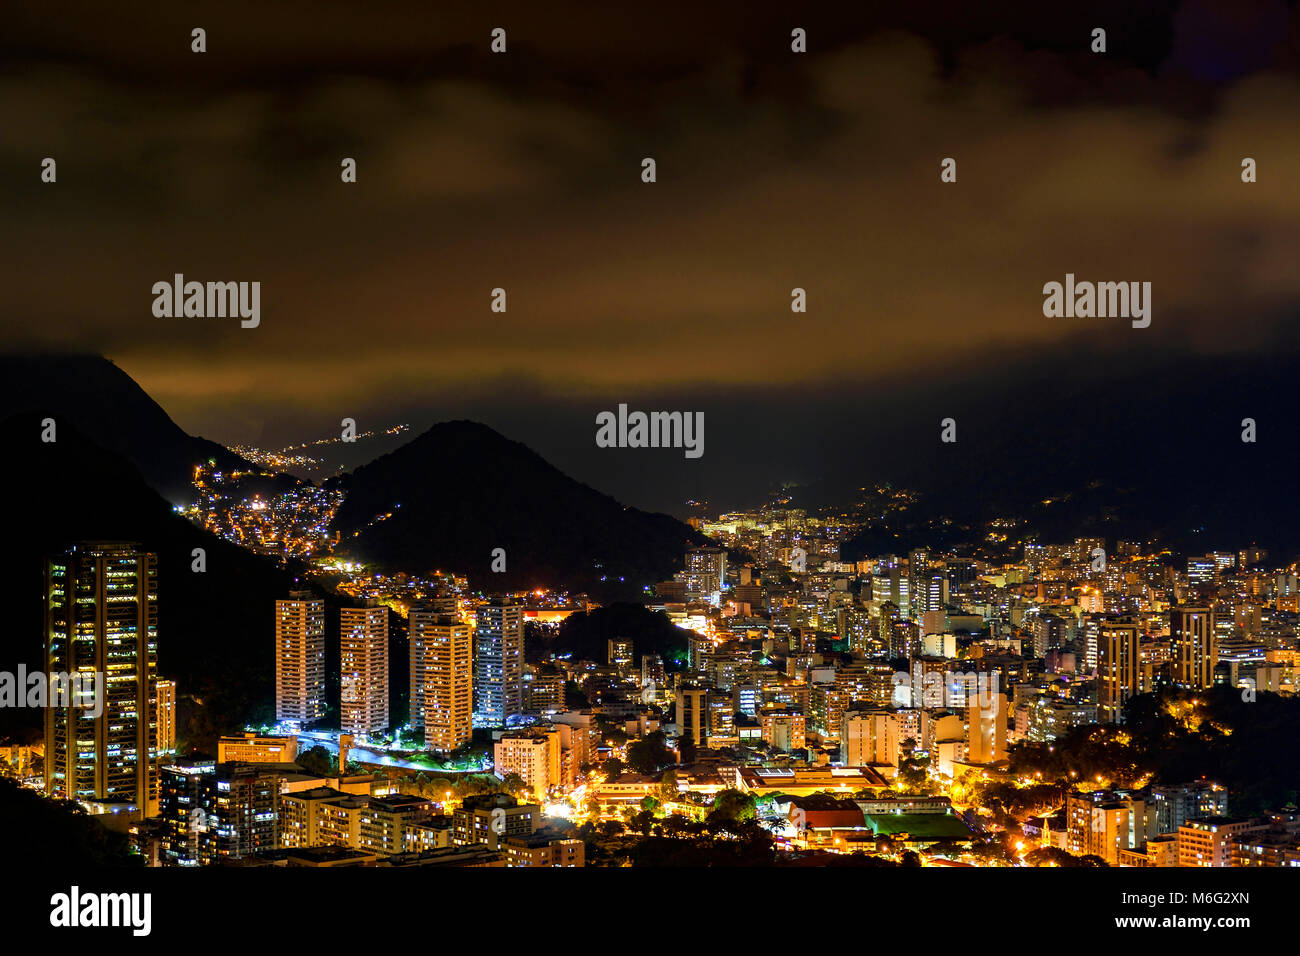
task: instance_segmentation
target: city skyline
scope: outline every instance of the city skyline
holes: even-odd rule
[[[1206,933],[1219,945],[1286,922],[1288,869],[1300,869],[1300,426],[1294,405],[1300,349],[1300,0],[1117,0],[818,4],[808,10],[772,0],[554,6],[198,0],[182,8],[14,1],[0,35],[0,250],[6,303],[0,326],[0,500],[7,508],[0,679],[0,857],[18,879],[4,894],[11,934],[181,945],[234,931],[266,941],[405,944],[484,924],[501,943],[680,936],[682,901],[711,928],[816,946],[806,911],[925,950],[982,931],[1003,950],[1161,928]],[[605,913],[566,920],[559,899]]]
[[[551,651],[546,666],[566,672],[590,710],[546,689],[536,662],[525,668],[534,687],[511,702],[508,658],[526,612],[537,625],[536,596],[472,597],[463,580],[423,585],[405,616],[429,616],[424,632],[477,633],[473,655],[455,653],[441,669],[431,648],[422,674],[411,668],[413,706],[419,679],[431,696],[474,683],[473,727],[494,729],[488,755],[497,777],[535,795],[517,851],[545,853],[530,865],[584,865],[580,839],[536,815],[594,821],[629,795],[668,800],[654,776],[625,775],[625,766],[677,764],[673,784],[689,793],[747,792],[766,815],[772,786],[807,788],[808,801],[792,801],[780,852],[838,852],[824,840],[861,811],[870,826],[877,803],[904,814],[942,813],[944,840],[925,850],[929,859],[966,858],[990,831],[975,792],[993,777],[1019,789],[1045,786],[1023,771],[1036,746],[1095,734],[1093,721],[1143,730],[1144,696],[1191,730],[1207,718],[1188,694],[1228,688],[1252,705],[1258,694],[1295,694],[1300,564],[1274,571],[1260,548],[1188,557],[1181,572],[1143,542],[1117,540],[1109,566],[1101,538],[1026,547],[1019,563],[994,564],[931,549],[855,562],[838,561],[818,521],[778,509],[766,514],[722,516],[713,532],[752,556],[729,568],[722,548],[702,547],[685,552],[681,570],[646,604],[691,634],[665,702],[676,706],[673,720],[644,693],[647,668],[661,667],[659,654],[636,656],[634,638],[609,638],[605,667]],[[301,790],[308,805],[285,803],[275,782],[297,758],[302,768],[331,736],[340,754],[356,743],[361,768],[387,750],[390,767],[418,769],[420,751],[401,750],[399,721],[389,719],[386,688],[368,695],[384,712],[356,716],[347,687],[354,651],[385,664],[391,647],[385,606],[394,607],[381,584],[367,586],[363,606],[338,610],[344,675],[340,735],[308,730],[320,719],[276,721],[288,736],[223,735],[215,759],[177,756],[164,739],[161,687],[141,697],[159,743],[123,766],[155,794],[147,800],[104,782],[80,792],[83,805],[130,808],[141,819],[158,818],[159,849],[171,865],[208,865],[288,850],[344,846],[319,858],[365,866],[383,858],[480,866],[451,847],[483,844],[479,837],[447,838],[444,800],[417,798],[391,771],[381,790],[338,765],[331,785]],[[1285,853],[1295,815],[1228,815],[1233,790],[1215,781],[1176,786],[1141,766],[1116,764],[1113,778],[1069,784],[1057,842],[1042,829],[1040,847],[1120,866],[1291,865],[1245,860],[1246,841],[1268,835],[1272,853]],[[123,594],[138,608],[140,568],[154,569],[156,557],[124,543],[100,542],[67,551]],[[276,671],[288,636],[321,636],[323,604],[304,588],[275,603]],[[830,797],[813,764],[800,785],[798,753],[829,752],[858,781],[854,800]],[[753,764],[702,771],[695,751],[768,755]],[[593,776],[598,752],[611,753],[609,717],[627,718],[624,742]],[[423,743],[445,762],[473,742],[465,736]],[[123,666],[174,694],[177,685],[119,654]],[[47,646],[56,665],[62,641],[56,602]],[[1166,814],[1160,803],[1172,795],[1200,802]],[[97,782],[112,764],[101,751],[89,760]],[[47,586],[56,600],[67,587],[53,564]],[[789,656],[787,670],[769,667],[768,654]],[[665,729],[677,737],[676,750],[659,750]],[[186,818],[174,801],[207,808]],[[1109,736],[1110,746],[1128,745],[1126,731]],[[507,854],[506,844],[487,839],[490,851]],[[342,810],[355,821],[336,830]],[[900,848],[875,850],[896,860]]]

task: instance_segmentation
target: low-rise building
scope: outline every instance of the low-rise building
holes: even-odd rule
[[[251,732],[235,736],[223,736],[218,739],[217,763],[224,763],[230,761],[280,764],[293,763],[298,755],[298,738],[294,736],[262,736]]]
[[[1267,827],[1252,819],[1240,819],[1224,817],[1208,817],[1189,821],[1179,828],[1177,836],[1178,866],[1183,867],[1228,867],[1232,865],[1235,846],[1246,839],[1252,830],[1261,831]]]
[[[513,797],[503,794],[468,796],[452,814],[451,843],[456,847],[484,845],[496,851],[502,839],[517,836],[524,837],[531,836],[540,824],[542,817],[541,805],[535,804],[521,804]]]

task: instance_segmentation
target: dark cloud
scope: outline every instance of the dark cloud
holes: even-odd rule
[[[1072,336],[1206,350],[1258,347],[1300,295],[1300,194],[1290,173],[1300,149],[1295,13],[1274,2],[1236,7],[1111,4],[1076,13],[1017,3],[996,13],[959,3],[795,13],[785,4],[662,5],[561,14],[549,6],[453,11],[322,2],[135,10],[73,5],[57,14],[20,4],[3,45],[10,66],[0,77],[0,165],[10,222],[0,241],[7,268],[5,338],[12,343],[100,349],[135,377],[186,427],[228,441],[319,433],[359,407],[378,417],[414,407],[488,413],[525,383],[556,419],[649,393],[676,408],[708,387],[750,396],[815,394],[831,382],[875,382],[985,360],[1006,348],[1055,348]],[[1152,281],[1155,320],[1147,331],[1098,320],[1045,320],[1041,286],[1064,276]],[[243,331],[235,321],[153,318],[150,287],[173,275],[262,282],[262,327]],[[813,54],[788,53],[789,29],[807,27]],[[511,53],[487,54],[488,31],[507,27]],[[57,186],[37,182],[41,157],[59,159]],[[1088,53],[1089,31],[1106,25],[1111,52]],[[209,54],[189,53],[190,27],[208,28]],[[939,183],[939,159],[958,158],[958,184]],[[341,157],[358,159],[359,183],[339,183]],[[1259,161],[1259,183],[1240,183],[1242,156]],[[639,182],[641,157],[657,158],[659,182]],[[809,313],[790,313],[793,286],[808,289]],[[510,311],[490,313],[489,291],[506,287]],[[570,439],[542,431],[534,441],[562,451]]]

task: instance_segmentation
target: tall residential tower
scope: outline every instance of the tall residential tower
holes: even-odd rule
[[[386,729],[389,725],[388,666],[388,608],[373,603],[369,606],[361,608],[344,608],[340,610],[341,630],[341,699],[340,724],[342,731],[362,738]]]
[[[477,610],[474,664],[474,712],[476,725],[490,727],[505,726],[510,717],[523,714],[523,607],[505,598],[495,598]]]
[[[134,805],[141,817],[156,812],[158,796],[157,655],[157,556],[126,542],[81,542],[46,563],[45,675],[75,675],[78,685],[102,688],[95,701],[83,695],[63,706],[51,698],[45,712],[45,783],[47,796],[76,800],[113,801]]]
[[[324,601],[306,590],[290,592],[289,600],[276,600],[275,638],[276,642],[276,721],[305,726],[323,717],[325,712],[325,642]]]
[[[1205,688],[1214,684],[1214,673],[1218,660],[1218,651],[1214,612],[1206,607],[1179,606],[1170,610],[1170,629],[1175,655],[1175,681],[1182,686],[1197,689]]]
[[[412,658],[411,723],[423,728],[425,746],[440,752],[450,752],[469,741],[472,735],[472,639],[469,625],[455,615],[439,611],[431,607],[412,607],[409,619]]]

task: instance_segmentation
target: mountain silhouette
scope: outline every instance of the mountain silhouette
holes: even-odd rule
[[[371,564],[417,573],[439,569],[468,574],[474,585],[485,589],[567,587],[604,595],[632,595],[681,568],[685,550],[706,540],[687,525],[669,516],[632,509],[562,473],[524,445],[506,438],[484,424],[463,420],[437,424],[401,448],[332,481],[346,493],[332,526],[342,535],[339,549]],[[492,570],[494,549],[505,551],[505,572]]]
[[[68,425],[79,429],[97,444],[126,458],[137,467],[149,485],[174,505],[190,501],[193,466],[214,458],[223,468],[250,467],[246,461],[215,442],[188,435],[132,378],[107,359],[96,355],[49,355],[0,355],[0,417],[34,412],[54,418],[61,428]]]

